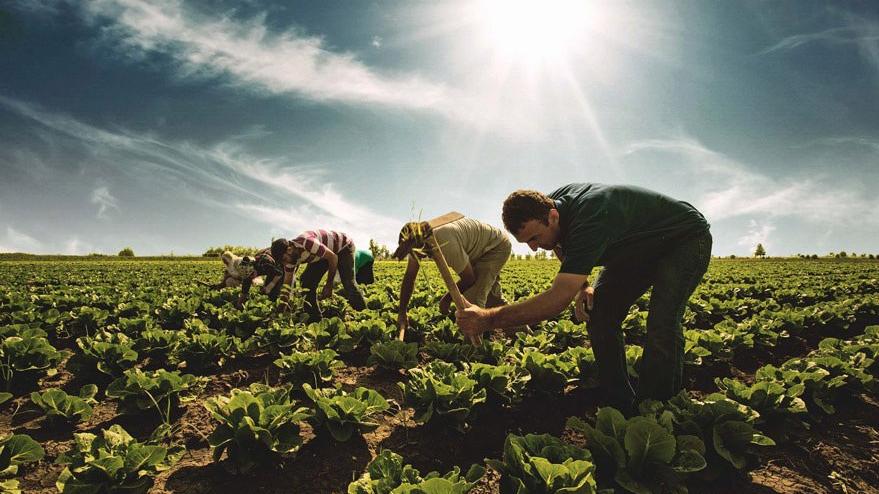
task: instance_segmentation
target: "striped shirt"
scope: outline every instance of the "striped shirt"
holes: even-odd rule
[[[353,240],[343,233],[330,230],[324,230],[305,231],[291,241],[291,243],[303,251],[295,265],[306,263],[312,263],[322,260],[328,250],[338,255],[343,249],[350,248],[353,252],[354,246]],[[295,266],[287,265],[287,269],[295,269]]]

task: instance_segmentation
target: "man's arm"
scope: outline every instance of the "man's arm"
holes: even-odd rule
[[[568,273],[559,273],[549,289],[525,301],[510,305],[489,309],[482,309],[475,306],[471,306],[464,310],[458,310],[456,318],[459,326],[465,334],[476,335],[493,328],[510,328],[539,322],[548,319],[557,315],[568,306],[578,292],[588,280],[588,276]]]
[[[242,306],[247,299],[249,295],[249,291],[251,287],[252,283],[252,277],[248,276],[242,280],[241,292],[238,299],[238,307]]]
[[[326,248],[322,256],[327,261],[329,266],[328,270],[327,279],[322,294],[322,298],[327,298],[331,296],[333,283],[338,267],[338,256],[328,248]]]
[[[419,266],[418,262],[412,254],[408,258],[408,264],[401,284],[399,300],[398,317],[398,326],[401,338],[408,326],[408,321],[407,310],[410,299],[414,289],[415,280],[419,270]]]

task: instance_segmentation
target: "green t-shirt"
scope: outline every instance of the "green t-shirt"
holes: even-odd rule
[[[709,224],[700,212],[689,204],[650,190],[633,186],[606,185],[591,183],[576,183],[564,186],[549,194],[555,201],[560,217],[561,238],[559,243],[564,257],[560,272],[589,275],[594,266],[649,261],[667,253],[679,241],[709,230]]]
[[[359,271],[361,267],[369,263],[373,262],[374,258],[371,252],[367,250],[356,250],[354,258],[354,269],[355,273]]]

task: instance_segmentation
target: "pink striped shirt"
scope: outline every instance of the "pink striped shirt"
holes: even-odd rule
[[[353,240],[343,233],[330,230],[321,230],[306,231],[290,241],[297,247],[303,249],[302,253],[296,264],[309,263],[320,261],[328,250],[338,255],[343,250],[349,246],[353,252],[354,247]]]

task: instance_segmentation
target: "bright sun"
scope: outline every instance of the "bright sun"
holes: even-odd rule
[[[528,64],[540,63],[565,56],[580,43],[585,41],[586,33],[596,25],[598,13],[594,3],[588,0],[483,0],[479,5],[478,15],[480,24],[484,27],[485,33],[496,50],[507,58]]]

